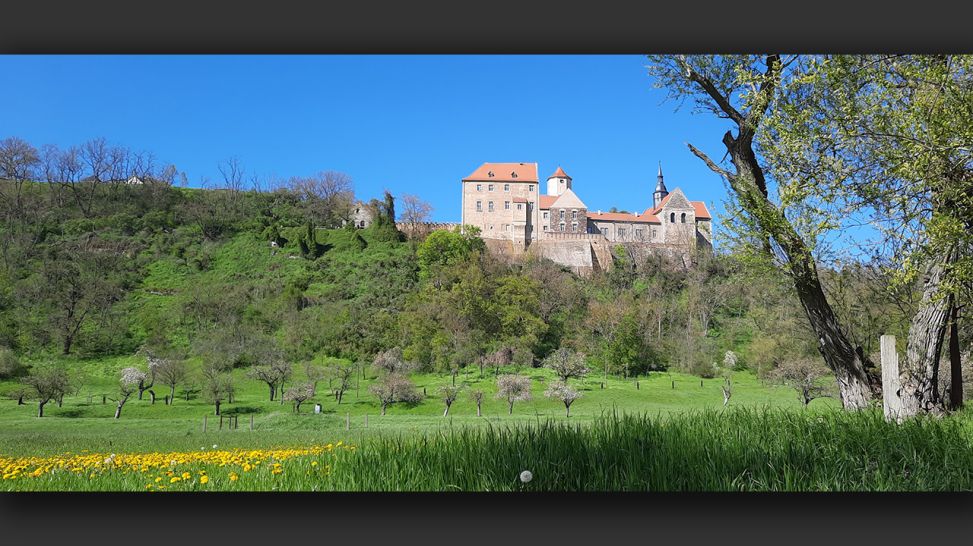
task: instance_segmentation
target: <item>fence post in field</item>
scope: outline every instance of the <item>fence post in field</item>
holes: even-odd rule
[[[203,422],[202,431],[204,434],[206,431],[207,417],[208,416],[204,414],[203,418]]]
[[[103,394],[102,397],[102,403],[103,405],[106,404],[106,395]]]
[[[640,390],[640,385],[639,381],[636,381],[636,384],[637,390]]]
[[[346,431],[350,430],[350,413],[346,413]]]
[[[221,413],[220,417],[219,426],[218,430],[222,430],[224,417]]]
[[[894,420],[900,423],[903,407],[899,392],[901,388],[899,370],[898,357],[895,345],[895,335],[882,335],[880,339],[881,363],[883,402],[884,417],[888,421]]]
[[[249,428],[252,433],[253,430],[254,418],[252,413],[251,415],[250,413],[250,423]]]
[[[674,391],[675,385],[675,383],[673,379],[671,382],[671,387]]]
[[[703,384],[703,380],[701,377],[700,382],[700,386],[702,389],[704,385]]]

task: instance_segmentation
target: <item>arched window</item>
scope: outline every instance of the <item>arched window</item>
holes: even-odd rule
[[[673,212],[674,213],[670,213],[670,223],[675,223],[675,213]]]
[[[681,223],[685,223],[686,221],[686,213],[682,213],[681,216]]]

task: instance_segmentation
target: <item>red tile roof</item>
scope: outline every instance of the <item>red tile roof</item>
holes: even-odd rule
[[[466,181],[507,182],[525,182],[538,183],[537,163],[484,163],[467,177],[461,180]]]
[[[551,176],[547,177],[550,178],[555,178],[557,177],[566,178],[570,179],[571,177],[564,172],[562,168],[559,165],[557,169]]]
[[[544,209],[549,209],[552,204],[557,200],[558,196],[541,195],[539,199],[539,208],[543,210]]]
[[[711,219],[711,216],[704,202],[696,201],[691,202],[694,208],[694,212],[697,219]]]
[[[660,223],[659,219],[654,215],[648,214],[647,212],[639,215],[628,213],[593,213],[589,212],[587,218],[592,220],[601,221],[629,222],[634,223]]]

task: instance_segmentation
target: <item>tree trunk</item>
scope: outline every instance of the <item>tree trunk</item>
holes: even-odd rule
[[[156,396],[153,390],[149,390],[150,398],[150,402],[153,406],[156,400]]]
[[[116,407],[116,409],[114,415],[114,419],[119,419],[122,409],[122,404],[123,403],[119,402]]]
[[[270,401],[274,401],[275,399],[276,392],[277,388],[275,384],[269,383],[270,397]]]
[[[902,417],[913,416],[921,412],[941,413],[945,408],[938,386],[939,367],[943,345],[949,325],[953,300],[952,295],[941,296],[940,288],[948,266],[953,261],[955,253],[951,250],[939,260],[927,266],[926,275],[919,311],[915,314],[910,325],[904,370],[900,370],[901,383]]]
[[[38,405],[38,417],[43,417],[43,412],[44,406],[46,402],[39,402]]]
[[[18,398],[18,405],[24,405],[24,397],[23,395],[19,395]]]
[[[951,313],[949,346],[950,364],[951,364],[949,405],[951,410],[959,410],[963,405],[963,381],[961,364],[960,345],[959,339],[957,318],[958,312],[957,307],[954,302]]]
[[[447,403],[445,409],[443,416],[444,417],[446,417],[448,414],[450,407],[449,403],[448,405]]]
[[[167,405],[172,405],[174,401],[175,387],[175,385],[171,385],[170,388],[170,393],[169,397],[167,401]]]
[[[387,404],[383,403],[381,409],[381,415],[384,416],[386,415],[386,410]],[[367,417],[366,418],[367,420]]]
[[[63,394],[62,394],[57,397],[57,404],[59,408],[62,407],[63,407]]]
[[[512,410],[514,403],[513,401],[509,401],[508,404],[508,414],[511,415],[512,415]]]
[[[565,404],[566,410],[566,417],[570,418],[570,404]]]
[[[477,416],[480,417],[481,415],[481,405],[478,401],[477,406]]]
[[[880,379],[873,363],[868,360],[860,347],[855,347],[844,333],[822,289],[812,254],[797,231],[783,213],[769,199],[764,174],[752,148],[752,141],[757,127],[771,102],[779,82],[781,63],[778,55],[767,56],[767,79],[760,88],[747,115],[743,115],[732,107],[729,101],[706,75],[700,74],[688,67],[688,79],[698,84],[738,126],[737,138],[728,130],[722,140],[737,172],[731,173],[720,167],[694,146],[689,145],[691,151],[708,165],[710,169],[726,178],[742,206],[756,221],[767,253],[771,253],[771,241],[778,244],[786,259],[786,270],[793,282],[801,304],[818,339],[818,348],[829,368],[835,373],[843,406],[847,409],[861,409],[867,407],[871,399],[880,393]]]
[[[218,399],[216,402],[215,400],[215,415],[220,415],[220,407],[221,403]]]

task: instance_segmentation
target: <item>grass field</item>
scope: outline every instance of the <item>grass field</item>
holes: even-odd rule
[[[973,445],[968,413],[941,420],[920,420],[901,426],[886,424],[878,411],[845,414],[834,399],[819,399],[804,409],[791,389],[765,385],[749,372],[734,373],[730,408],[722,409],[721,379],[702,379],[690,375],[657,373],[631,380],[593,376],[575,382],[584,392],[566,419],[563,404],[543,398],[544,385],[554,378],[547,369],[519,370],[534,379],[533,400],[516,403],[510,416],[504,401],[496,399],[492,371],[482,379],[474,367],[456,377],[465,390],[482,389],[487,393],[481,418],[465,393],[453,406],[447,418],[435,390],[450,377],[418,374],[412,378],[428,396],[416,406],[392,405],[385,417],[367,389],[372,379],[366,379],[338,405],[321,383],[318,397],[295,415],[289,403],[270,402],[265,385],[238,375],[236,401],[222,406],[224,416],[238,416],[239,428],[220,427],[212,405],[198,398],[163,405],[160,393],[156,403],[132,398],[116,421],[112,402],[101,404],[101,393],[110,393],[119,369],[137,363],[134,357],[67,363],[84,371],[88,383],[80,394],[65,398],[63,408],[49,403],[43,418],[36,418],[36,404],[0,401],[0,490],[220,491],[269,490],[351,491],[366,490],[491,491],[606,490],[698,491],[973,490]],[[532,470],[535,479],[525,484],[516,478],[522,470]],[[322,414],[312,413],[315,401],[323,406]],[[207,432],[202,432],[203,415],[207,415]]]

